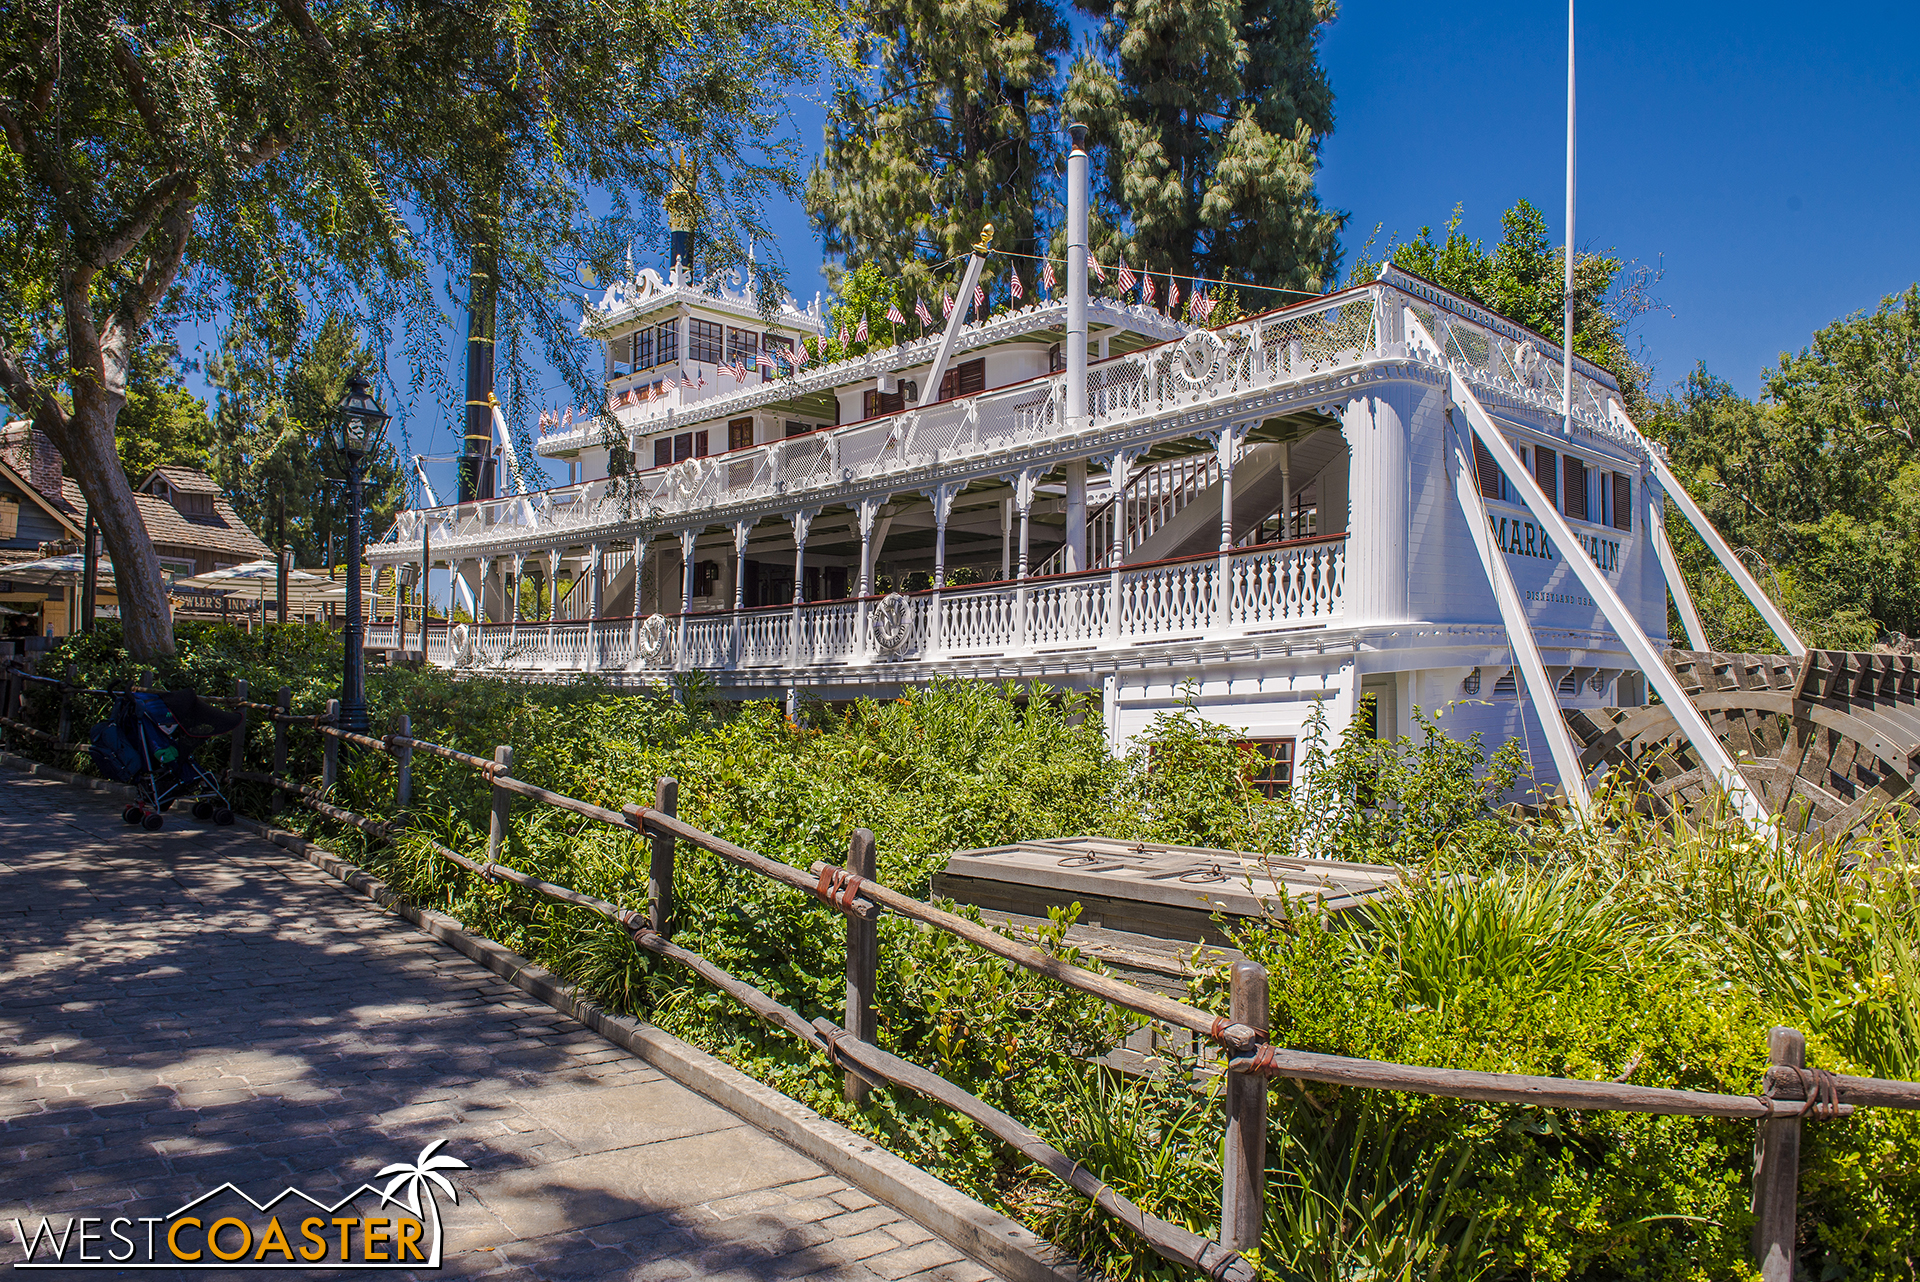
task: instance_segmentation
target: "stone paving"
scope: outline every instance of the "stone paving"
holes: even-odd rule
[[[158,834],[125,826],[116,800],[0,768],[0,1249],[0,1263],[21,1259],[12,1218],[163,1215],[227,1180],[264,1198],[291,1184],[317,1196],[340,1194],[438,1140],[472,1169],[452,1172],[460,1200],[444,1206],[446,1266],[420,1276],[503,1279],[918,1279],[983,1282],[993,1276],[924,1229],[401,920],[385,914],[305,862],[256,836],[172,816]]]

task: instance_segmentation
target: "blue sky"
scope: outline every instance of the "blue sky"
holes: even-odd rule
[[[1642,319],[1636,332],[1655,364],[1655,389],[1682,380],[1697,360],[1750,396],[1783,350],[1799,350],[1815,329],[1920,279],[1914,210],[1920,206],[1920,10],[1897,5],[1669,4],[1582,4],[1578,15],[1580,104],[1579,244],[1661,267],[1661,310]],[[1380,223],[1382,239],[1440,225],[1460,203],[1469,235],[1497,240],[1500,214],[1524,196],[1542,207],[1557,238],[1562,230],[1565,9],[1554,4],[1503,2],[1440,6],[1346,0],[1324,39],[1323,57],[1336,93],[1337,128],[1325,147],[1321,199],[1351,215],[1345,242],[1351,254]],[[818,242],[797,203],[771,212],[797,297],[821,288]],[[457,449],[434,407],[414,406],[414,449]],[[793,123],[811,152],[818,149],[823,113],[815,91],[793,96]],[[450,463],[433,470],[436,489],[452,477]],[[555,376],[554,405],[567,399]]]

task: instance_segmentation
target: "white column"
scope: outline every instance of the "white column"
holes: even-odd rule
[[[743,660],[744,632],[744,619],[742,613],[744,606],[744,584],[747,543],[754,523],[749,520],[735,521],[731,526],[735,553],[735,566],[733,599],[732,642],[731,650],[736,665]]]
[[[733,608],[738,611],[744,608],[744,587],[746,552],[750,532],[753,527],[753,521],[739,521],[731,525],[735,554],[735,574]]]
[[[547,575],[549,599],[548,616],[549,622],[557,622],[559,618],[558,612],[560,601],[558,574],[562,558],[562,549],[557,547],[549,550]]]
[[[857,501],[855,511],[860,533],[861,545],[856,599],[857,619],[857,649],[862,658],[870,657],[871,649],[869,642],[869,604],[867,599],[872,591],[873,532],[882,502],[878,497],[871,497]]]
[[[1087,483],[1088,465],[1085,459],[1076,459],[1065,464],[1066,490],[1066,531],[1064,569],[1067,574],[1089,569],[1087,553]]]
[[[600,629],[599,621],[603,604],[603,545],[596,543],[588,546],[587,572],[589,577],[588,625],[585,652],[585,666],[588,671],[596,670],[600,665],[600,655],[597,642]]]
[[[1282,477],[1280,515],[1280,541],[1284,542],[1292,538],[1292,506],[1293,502],[1291,480],[1291,442],[1284,442],[1280,447],[1282,452],[1281,473]]]
[[[479,570],[478,589],[475,595],[475,623],[480,624],[490,622],[488,602],[488,593],[492,576],[493,557],[480,557],[479,562]]]
[[[790,666],[797,666],[803,661],[802,606],[805,602],[805,546],[811,523],[822,509],[812,508],[793,512],[790,518],[795,544],[795,576],[788,652]]]
[[[695,571],[693,558],[698,531],[690,528],[680,532],[682,592],[677,631],[676,656],[676,668],[683,670],[687,667],[687,631]]]
[[[1004,581],[1012,578],[1012,528],[1013,506],[1012,499],[1003,499],[1000,503],[1000,512],[1002,531],[1002,552],[1000,578]]]
[[[924,492],[932,504],[935,527],[933,582],[929,606],[929,630],[928,653],[937,657],[942,653],[944,638],[943,599],[946,569],[946,532],[954,501],[965,482],[952,482],[936,486],[933,490]]]
[[[1113,493],[1111,511],[1113,515],[1108,556],[1109,564],[1107,634],[1110,642],[1117,642],[1123,631],[1125,602],[1123,596],[1122,566],[1127,532],[1125,494],[1132,466],[1145,450],[1136,448],[1117,452],[1103,461]]]
[[[1014,504],[1019,518],[1018,562],[1016,578],[1021,581],[1027,579],[1029,568],[1030,513],[1035,496],[1040,473],[1035,469],[1027,469],[1018,474],[1016,479]]]
[[[1216,574],[1214,619],[1216,628],[1225,628],[1230,620],[1232,586],[1231,581],[1231,556],[1235,538],[1233,479],[1241,442],[1254,425],[1253,423],[1232,424],[1217,435],[1216,444],[1221,474],[1221,503],[1220,536]]]
[[[520,576],[526,572],[526,555],[517,552],[513,557],[513,591],[507,591],[507,576],[502,571],[499,592],[501,603],[507,611],[507,634],[510,638],[520,627]]]
[[[1015,505],[1018,510],[1019,526],[1018,564],[1016,578],[1016,648],[1024,649],[1029,632],[1030,590],[1028,586],[1030,514],[1040,473],[1039,469],[1027,469],[1018,474],[1015,483]]]
[[[1347,566],[1345,580],[1345,607],[1350,625],[1404,622],[1408,616],[1408,531],[1412,490],[1409,460],[1409,426],[1418,396],[1440,397],[1438,389],[1428,393],[1411,385],[1397,385],[1349,401],[1341,411],[1342,431],[1350,451],[1348,478],[1351,519],[1344,513],[1328,512],[1328,494],[1321,494],[1321,533],[1337,528],[1347,529]]]
[[[633,576],[633,612],[630,619],[630,663],[638,656],[639,636],[642,620],[641,588],[644,565],[650,539],[645,533],[634,537]]]

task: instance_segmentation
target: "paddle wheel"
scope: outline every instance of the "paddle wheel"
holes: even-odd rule
[[[1730,753],[1753,794],[1792,829],[1828,837],[1867,830],[1885,817],[1920,821],[1920,655],[1812,650],[1801,656],[1667,650],[1665,664]],[[1713,789],[1713,779],[1678,727],[1669,705],[1567,711],[1566,719],[1581,748],[1581,762],[1588,770],[1624,765],[1649,784],[1646,795],[1656,813],[1695,811]]]

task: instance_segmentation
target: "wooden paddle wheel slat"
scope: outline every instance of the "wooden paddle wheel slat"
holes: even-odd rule
[[[1911,655],[1811,650],[1803,659],[1782,655],[1668,650],[1663,656],[1671,673],[1731,754],[1755,795],[1793,828],[1826,837],[1864,830],[1892,813],[1914,822],[1920,812],[1920,661]],[[1568,711],[1565,715],[1589,771],[1624,768],[1644,783],[1643,804],[1653,813],[1691,812],[1709,799],[1713,784],[1667,707],[1655,706]]]

